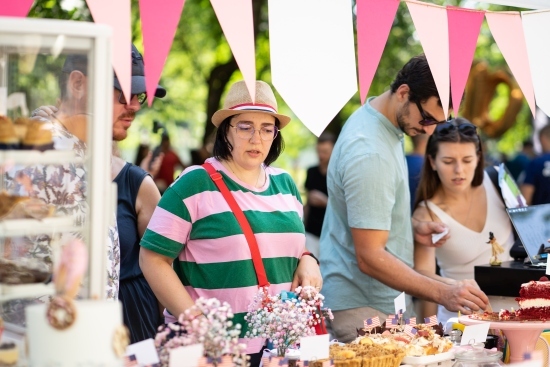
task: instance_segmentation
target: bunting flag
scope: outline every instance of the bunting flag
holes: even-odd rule
[[[357,91],[357,84],[352,9],[348,1],[318,0],[268,0],[272,82],[287,104],[310,131],[319,136],[334,117]]]
[[[387,318],[386,321],[386,326],[385,326],[387,329],[396,328],[400,325],[398,325],[398,320],[394,318]]]
[[[105,0],[86,0],[88,7],[95,22],[111,26],[113,30],[112,45],[112,57],[113,67],[127,101],[131,99],[131,43],[130,0],[119,0],[115,1]]]
[[[375,317],[366,319],[365,321],[364,319],[364,328],[367,329],[371,329],[378,326],[381,326],[380,321],[378,316]]]
[[[369,89],[378,66],[396,13],[401,0],[357,0],[356,4],[357,20],[357,38],[358,60],[358,69],[360,93],[360,100],[362,104],[365,102]]]
[[[416,326],[416,317],[410,317],[412,318],[405,319],[405,324],[407,325]]]
[[[447,14],[446,8],[431,4],[408,0],[406,2],[425,54],[439,94],[445,117],[447,118],[449,110],[449,91],[450,87],[449,74],[449,44]]]
[[[486,12],[486,18],[491,32],[501,52],[525,97],[533,115],[535,117],[536,108],[532,81],[522,23],[521,17],[519,12]]]
[[[447,9],[449,40],[449,60],[452,104],[455,115],[458,115],[459,108],[471,67],[481,27],[484,17],[484,12],[448,6]]]
[[[147,101],[149,106],[152,104],[157,86],[159,81],[175,35],[185,1],[186,0],[164,0],[160,7],[157,0],[139,0],[140,13],[142,29],[144,53],[144,64],[146,80]]]
[[[539,12],[522,12],[523,27],[525,34],[525,38],[529,62],[531,70],[534,92],[536,99],[536,103],[541,110],[548,116],[550,116],[550,70],[548,67],[548,60],[550,60],[550,49],[544,43],[544,39],[541,39],[541,35],[546,35],[550,34],[550,11],[541,11]]]
[[[433,326],[438,324],[437,316],[435,315],[432,316],[424,318],[424,324],[428,326]]]
[[[416,336],[417,334],[417,329],[413,327],[410,325],[406,325],[404,329],[404,333],[409,336],[412,337]]]
[[[241,72],[253,102],[255,101],[256,75],[255,50],[253,10],[252,9],[252,0],[210,0],[219,22]]]
[[[34,0],[0,0],[0,16],[22,17],[26,17],[31,8],[33,4]]]

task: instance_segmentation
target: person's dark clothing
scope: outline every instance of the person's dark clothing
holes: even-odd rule
[[[118,187],[117,222],[119,232],[120,252],[121,259],[120,266],[120,280],[119,299],[122,303],[124,323],[129,329],[132,344],[156,336],[158,326],[163,323],[160,314],[157,300],[152,290],[144,277],[139,265],[140,238],[138,230],[137,215],[135,208],[136,200],[140,186],[148,173],[133,164],[127,163],[114,180]]]
[[[511,160],[507,162],[506,161],[506,165],[511,174],[516,181],[517,181],[521,173],[526,169],[529,164],[531,160],[527,155],[521,152],[520,152]]]
[[[531,205],[550,203],[550,153],[546,153],[532,160],[526,169],[525,174],[524,184],[530,184],[534,186],[534,191]]]
[[[326,210],[326,207],[311,206],[308,202],[309,211],[305,226],[306,231],[320,238],[321,231]],[[307,191],[318,190],[328,196],[327,181],[326,175],[322,174],[319,166],[315,166],[308,169],[305,183],[305,187]]]
[[[406,160],[408,168],[408,173],[409,187],[411,203],[411,213],[413,210],[413,206],[415,201],[415,197],[421,176],[424,159],[422,155],[411,154],[406,156]]]

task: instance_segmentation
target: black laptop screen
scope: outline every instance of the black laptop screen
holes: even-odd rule
[[[540,262],[546,262],[546,255],[540,256],[545,250],[550,252],[550,245],[547,241],[550,237],[550,204],[543,204],[519,208],[511,208],[507,210],[511,220],[519,236],[532,263],[536,264]]]

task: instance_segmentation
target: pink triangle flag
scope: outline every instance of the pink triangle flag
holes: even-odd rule
[[[186,0],[164,0],[161,7],[157,0],[139,0],[142,29],[144,50],[144,63],[146,80],[146,88],[149,107],[152,104],[154,97],[157,85],[159,81],[175,35],[185,1]]]
[[[25,17],[26,17],[32,6],[34,0],[0,0],[0,16]]]
[[[448,6],[447,9],[449,40],[449,59],[452,104],[455,115],[458,115],[459,108],[471,67],[482,22],[484,18],[484,12],[474,10]]]
[[[448,117],[449,98],[450,100],[449,91],[450,84],[449,77],[449,45],[447,15],[446,9],[443,7],[421,2],[408,0],[407,5],[412,18],[433,76],[439,95],[445,116]]]
[[[255,99],[256,75],[255,50],[255,46],[253,22],[252,0],[234,0],[230,1],[224,0],[211,0],[211,3],[227,40],[242,74],[253,102]]]
[[[127,100],[130,100],[131,92],[131,47],[130,8],[130,0],[118,0],[114,1],[108,0],[86,0],[91,13],[95,22],[108,25],[113,28],[112,57],[113,67],[115,71],[123,92]]]
[[[368,92],[382,55],[400,0],[357,0],[357,26],[358,60],[358,71],[361,103],[365,102]]]
[[[486,18],[491,32],[501,52],[525,97],[534,117],[536,109],[533,86],[522,22],[521,17],[519,12],[486,12]]]

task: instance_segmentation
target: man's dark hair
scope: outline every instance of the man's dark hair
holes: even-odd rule
[[[318,137],[317,144],[328,142],[330,142],[334,145],[336,142],[336,136],[333,134],[329,132],[324,132]]]
[[[539,130],[539,139],[543,137],[544,136],[549,139],[550,139],[550,124],[548,124]]]
[[[437,88],[427,60],[424,54],[421,54],[410,59],[398,73],[395,79],[391,84],[391,94],[395,93],[400,86],[404,84],[408,85],[410,89],[409,101],[422,103],[427,101],[431,97],[438,97],[438,103],[441,107],[441,102]]]
[[[213,156],[220,160],[220,159],[227,160],[231,160],[233,147],[227,138],[227,135],[230,127],[230,121],[235,116],[231,116],[222,121],[216,132],[213,151]],[[275,161],[284,150],[284,141],[280,132],[279,132],[273,142],[264,162],[265,165],[268,166]],[[280,124],[278,119],[275,119],[275,124],[278,128]]]
[[[60,98],[63,100],[67,98],[67,85],[71,72],[75,71],[79,71],[86,75],[88,70],[88,59],[87,55],[77,54],[69,54],[66,58],[64,64],[60,73],[58,77],[58,83],[60,90]]]

